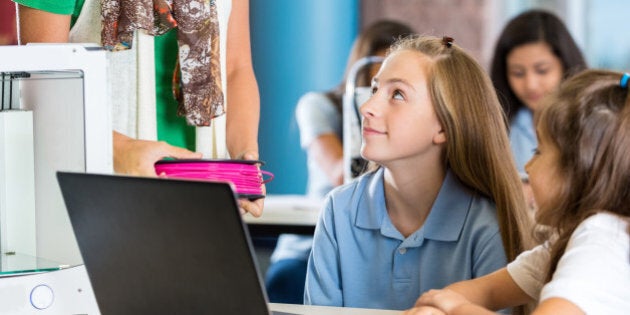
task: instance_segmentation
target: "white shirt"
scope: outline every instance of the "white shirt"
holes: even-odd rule
[[[506,267],[510,275],[520,288],[533,298],[540,302],[550,298],[563,298],[574,304],[587,314],[630,314],[630,237],[628,233],[628,222],[620,217],[610,213],[602,212],[586,219],[574,231],[568,243],[564,254],[561,258],[550,282],[545,284],[544,280],[549,262],[550,256],[548,248],[542,245],[521,254]]]

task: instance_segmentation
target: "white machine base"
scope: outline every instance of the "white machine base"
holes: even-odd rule
[[[96,300],[84,264],[56,271],[0,278],[0,314],[100,314]]]

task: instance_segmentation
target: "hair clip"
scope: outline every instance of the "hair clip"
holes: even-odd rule
[[[630,78],[630,74],[628,73],[624,73],[620,80],[620,87],[625,89],[626,88],[628,87],[628,82]]]
[[[443,36],[442,40],[442,44],[446,46],[447,48],[451,48],[453,44],[454,40],[452,37],[444,36]]]

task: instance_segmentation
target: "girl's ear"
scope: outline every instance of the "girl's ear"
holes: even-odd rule
[[[446,142],[446,135],[443,129],[441,129],[434,135],[433,139],[433,143],[436,144],[442,144]]]

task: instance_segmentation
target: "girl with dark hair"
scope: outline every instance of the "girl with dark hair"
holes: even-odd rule
[[[561,85],[560,90],[541,104],[542,109],[537,114],[536,122],[539,144],[535,154],[526,166],[536,200],[540,208],[536,213],[537,223],[551,227],[555,234],[548,242],[522,254],[506,267],[485,277],[453,284],[442,290],[434,290],[422,295],[414,308],[405,314],[495,314],[486,309],[499,309],[534,302],[539,303],[534,314],[627,314],[630,309],[630,200],[630,100],[628,89],[630,74],[599,70],[588,70],[569,79]]]
[[[510,123],[510,140],[519,172],[523,173],[525,164],[531,157],[536,146],[536,140],[533,122],[533,114],[539,109],[543,98],[555,90],[563,80],[586,68],[586,63],[577,45],[564,24],[555,14],[541,10],[531,10],[520,14],[509,21],[497,41],[491,66],[491,77],[501,103]]]

